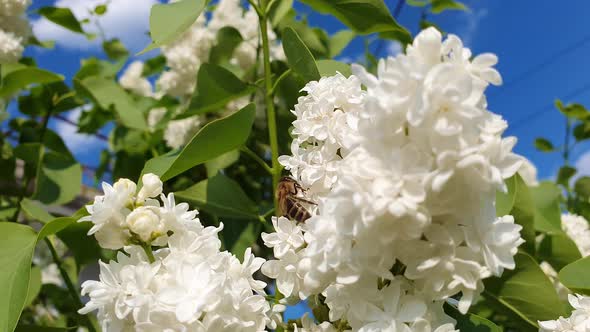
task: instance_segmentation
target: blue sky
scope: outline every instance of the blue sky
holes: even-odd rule
[[[428,17],[447,32],[459,35],[475,53],[490,52],[496,53],[500,60],[497,67],[502,74],[505,84],[500,87],[491,87],[488,91],[489,109],[503,115],[511,126],[506,134],[517,136],[519,140],[516,151],[531,159],[539,169],[540,178],[552,177],[561,163],[558,154],[545,154],[534,151],[533,142],[535,138],[542,135],[552,140],[557,145],[563,142],[565,120],[552,106],[555,99],[560,98],[567,102],[577,102],[590,105],[590,68],[589,64],[590,38],[586,17],[590,10],[590,1],[572,1],[560,6],[555,2],[545,1],[511,1],[473,0],[464,2],[471,8],[469,12],[449,11],[437,16]],[[42,39],[55,39],[58,45],[52,50],[31,48],[25,53],[36,58],[40,67],[63,73],[69,78],[78,70],[80,60],[89,56],[102,56],[97,44],[63,31],[45,22],[39,21],[33,24],[35,33]],[[109,37],[119,36],[134,52],[139,50],[149,42],[146,34],[149,8],[156,0],[113,0],[103,25]],[[93,166],[98,163],[99,150],[105,143],[75,135],[75,128],[53,120],[51,126],[62,133],[82,163]],[[310,24],[334,32],[345,27],[332,17],[311,13],[307,16]],[[421,12],[420,8],[405,6],[399,17],[400,23],[416,33]],[[582,145],[575,150],[571,160],[590,175],[590,154],[586,155],[588,145]],[[68,6],[78,14],[83,16],[85,6],[92,8],[96,0],[58,0],[57,5]],[[345,58],[356,59],[363,51],[363,42],[359,37],[342,53]],[[36,1],[32,8],[53,4],[53,1]],[[305,12],[310,12],[306,6],[297,3],[296,9]],[[388,6],[395,7],[397,0],[387,0]],[[396,47],[384,47],[381,55],[385,56],[388,50]]]

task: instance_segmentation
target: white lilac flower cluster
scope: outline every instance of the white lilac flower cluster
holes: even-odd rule
[[[119,80],[121,86],[140,95],[158,98],[165,94],[178,97],[185,101],[191,96],[197,84],[197,74],[201,64],[208,62],[212,48],[216,43],[218,31],[225,27],[231,27],[239,31],[243,40],[234,51],[230,62],[237,70],[245,73],[253,69],[257,60],[259,35],[259,26],[258,17],[253,7],[245,9],[239,0],[221,0],[216,5],[208,21],[203,15],[181,36],[175,42],[162,48],[162,52],[166,59],[167,70],[163,72],[156,82],[156,92],[149,81],[142,76],[143,62],[136,61],[129,66]],[[164,139],[169,147],[178,148],[184,145],[196,133],[203,123],[201,116],[193,116],[183,119],[170,121],[164,132]],[[271,59],[285,59],[281,45],[271,28],[268,32],[271,46]],[[150,128],[154,129],[156,124],[162,119],[165,113],[164,107],[150,110],[149,117]],[[244,97],[226,105],[229,113],[240,109],[248,103],[248,97]]]
[[[523,240],[512,216],[496,217],[495,196],[497,190],[506,190],[504,181],[522,168],[523,158],[511,152],[517,138],[502,136],[508,125],[500,116],[488,111],[485,93],[488,84],[501,85],[501,77],[493,67],[498,59],[492,54],[472,55],[457,36],[450,35],[444,40],[436,29],[430,28],[421,32],[403,54],[379,61],[377,77],[368,73],[360,66],[353,66],[353,75],[348,78],[338,75],[309,83],[295,108],[294,139],[291,156],[281,157],[281,162],[307,190],[306,194],[317,199],[317,213],[300,226],[284,218],[274,219],[275,233],[263,235],[266,245],[273,248],[276,260],[267,261],[262,268],[263,273],[277,280],[277,287],[285,296],[303,299],[316,294],[322,294],[329,309],[329,321],[346,321],[354,331],[454,331],[452,321],[442,311],[442,303],[451,297],[459,298],[458,309],[465,313],[483,289],[482,278],[501,275],[504,270],[515,268],[514,256]]]
[[[204,227],[197,217],[197,211],[190,211],[186,203],[175,204],[174,194],[160,195],[164,205],[160,206],[154,198],[162,193],[162,183],[158,177],[152,174],[143,176],[143,188],[136,194],[136,184],[126,179],[119,180],[112,186],[104,183],[105,195],[97,197],[93,205],[88,206],[89,216],[80,220],[93,222],[94,226],[91,230],[104,248],[124,248],[117,254],[117,260],[108,263],[100,262],[100,275],[98,281],[91,280],[82,283],[82,295],[89,295],[89,300],[79,312],[84,315],[98,309],[98,318],[103,331],[228,331],[263,331],[267,325],[271,328],[277,325],[270,319],[272,311],[264,293],[265,283],[254,279],[252,275],[260,268],[265,260],[254,256],[249,248],[245,251],[243,262],[227,251],[220,251],[221,243],[217,235],[223,227]],[[156,245],[161,248],[151,252],[151,245]]]
[[[13,63],[18,61],[21,57],[24,50],[24,45],[31,34],[31,29],[27,20],[24,16],[25,11],[32,2],[29,0],[0,0],[0,63]]]
[[[539,332],[585,332],[590,331],[590,297],[576,294],[574,295],[569,294],[568,297],[569,302],[573,310],[570,316],[566,318],[560,316],[557,320],[543,321],[539,321],[539,325],[540,327]]]

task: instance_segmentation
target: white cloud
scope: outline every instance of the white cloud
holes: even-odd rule
[[[590,151],[584,153],[579,157],[575,163],[575,167],[577,168],[577,176],[590,176]]]
[[[458,33],[462,39],[464,44],[467,46],[471,46],[472,41],[476,34],[481,20],[485,18],[488,14],[488,8],[473,8],[465,13],[466,19],[465,28]]]
[[[387,43],[387,55],[390,56],[395,56],[399,54],[403,51],[401,43],[400,43],[397,41],[392,41]]]
[[[152,5],[159,2],[156,0],[112,0],[108,5],[107,13],[98,19],[107,39],[118,38],[134,53],[146,47],[150,40],[147,34],[149,30],[149,14]],[[55,40],[58,45],[72,49],[81,49],[85,50],[98,48],[101,43],[100,37],[90,41],[83,35],[71,32],[41,17],[32,23],[34,34],[41,40]],[[105,0],[57,0],[53,6],[69,8],[80,21],[90,16],[88,12],[93,10],[96,5],[104,4]],[[83,26],[86,32],[98,34],[99,30],[95,24],[90,23]]]
[[[74,155],[91,150],[97,150],[98,148],[106,145],[106,143],[102,141],[94,135],[84,134],[77,132],[78,127],[67,122],[56,119],[55,126],[55,130],[61,137],[67,146]],[[82,111],[90,108],[90,106],[83,106],[72,110],[67,113],[66,118],[73,123],[78,123],[79,118]]]

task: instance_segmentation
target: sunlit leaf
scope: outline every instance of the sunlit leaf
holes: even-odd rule
[[[152,6],[150,14],[150,31],[152,43],[145,49],[141,53],[163,46],[175,40],[196,21],[199,16],[204,9],[207,2],[206,0],[180,0],[180,1],[163,4],[156,4]]]
[[[5,98],[13,95],[19,91],[33,84],[41,84],[55,82],[64,80],[63,76],[43,69],[32,67],[26,67],[10,72],[4,76],[2,85],[0,89],[0,98]]]
[[[334,60],[317,60],[317,66],[322,77],[335,75],[338,72],[347,77],[351,75],[352,73],[350,65],[345,63]]]
[[[556,292],[551,282],[541,269],[535,260],[529,255],[523,253],[519,253],[515,256],[516,268],[513,270],[505,270],[501,278],[494,277],[484,280],[485,288],[483,295],[484,297],[494,301],[506,311],[520,318],[526,322],[533,328],[538,329],[537,321],[550,320],[565,314],[565,309]]]
[[[31,268],[31,262],[36,242],[37,235],[31,227],[20,224],[5,222],[0,222],[0,234],[2,234],[2,239],[0,242],[0,275],[0,331],[13,331],[18,321],[26,300],[28,291]]]
[[[571,290],[577,293],[583,294],[590,295],[590,278],[588,277],[590,274],[590,257],[586,257],[578,260],[562,268],[559,272],[559,278],[560,282]]]
[[[164,181],[174,177],[198,165],[215,158],[239,147],[244,144],[250,133],[255,114],[255,108],[253,104],[250,104],[233,114],[221,119],[211,122],[202,128],[181,151],[177,150],[162,156],[149,160],[146,164],[142,172],[143,174],[150,173],[154,173],[161,176]]]

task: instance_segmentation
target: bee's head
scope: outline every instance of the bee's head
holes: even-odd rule
[[[288,176],[285,176],[280,179],[280,182],[289,182],[293,183],[297,181],[296,180]]]

